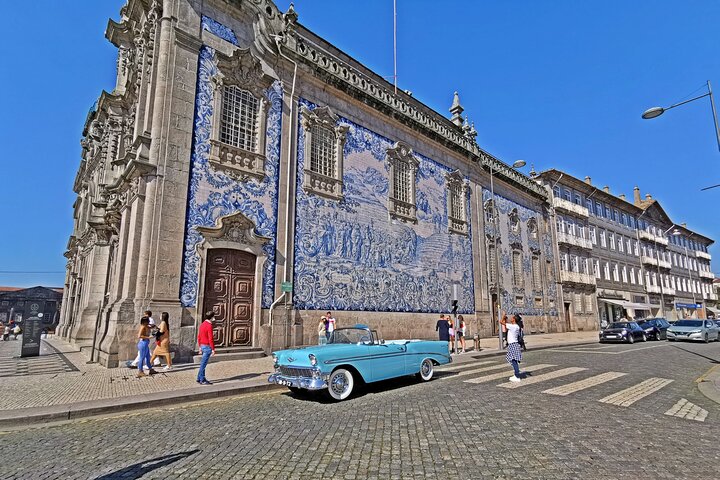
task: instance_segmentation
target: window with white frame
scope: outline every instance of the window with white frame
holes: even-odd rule
[[[603,266],[604,274],[604,279],[606,280],[610,280],[610,266],[608,262],[604,262]]]
[[[491,284],[497,283],[497,264],[496,247],[494,243],[488,243],[488,270],[489,280]]]
[[[630,255],[632,254],[631,241],[630,237],[629,239],[628,237],[626,240],[626,246],[627,254]]]
[[[589,228],[590,240],[591,240],[593,245],[597,245],[596,229],[594,226],[590,226]]]
[[[639,252],[638,243],[635,239],[633,242],[633,251],[635,256],[639,256]]]
[[[467,186],[459,171],[455,171],[446,175],[447,189],[447,199],[448,228],[450,232],[466,235],[468,234],[467,207]]]
[[[609,232],[609,243],[611,251],[616,249],[615,234],[611,232],[610,234]]]
[[[628,282],[627,267],[623,265],[621,273],[622,275],[622,281],[623,283],[627,283]]]
[[[596,278],[599,279],[601,278],[600,267],[600,265],[599,260],[594,260],[593,265],[593,271]]]
[[[561,254],[560,255],[560,269],[563,271],[568,271],[568,255],[567,253],[563,253]]]
[[[397,142],[394,146],[387,149],[387,159],[390,165],[390,177],[389,208],[390,216],[408,222],[417,223],[416,209],[416,173],[419,166],[419,162],[415,156],[411,148],[402,142]]]
[[[635,284],[636,283],[635,270],[632,266],[630,269],[630,282],[631,284]]]
[[[338,200],[342,198],[344,147],[348,126],[339,123],[339,117],[328,107],[317,107],[311,110],[304,105],[301,108],[301,121],[304,131],[304,153],[305,163],[303,177],[303,189],[307,192]]]
[[[607,248],[606,230],[602,229],[600,231],[600,243],[602,248]]]
[[[575,255],[570,255],[570,271],[575,273],[579,273],[579,266],[578,257]]]
[[[619,252],[624,253],[624,239],[622,236],[618,236],[618,244],[617,242]]]
[[[619,273],[619,269],[617,264],[614,264],[613,267],[613,279],[615,282],[619,282],[620,280]]]

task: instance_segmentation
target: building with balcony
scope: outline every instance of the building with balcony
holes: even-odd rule
[[[560,273],[562,311],[567,323],[573,326],[595,322],[602,324],[624,318],[638,318],[663,316],[669,319],[703,316],[703,301],[707,301],[711,292],[712,275],[707,250],[712,240],[673,222],[657,201],[647,193],[643,199],[637,186],[634,190],[632,199],[610,193],[609,187],[597,188],[587,176],[583,181],[563,171],[552,169],[539,173],[536,178],[552,192]],[[579,281],[585,273],[585,262],[591,266],[586,270],[594,276],[594,289]],[[595,305],[586,305],[578,299],[589,292]],[[688,258],[680,258],[680,248]],[[683,272],[678,265],[689,265]],[[585,249],[586,241],[591,245]]]

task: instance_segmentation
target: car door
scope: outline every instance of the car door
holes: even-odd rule
[[[374,343],[368,347],[370,362],[372,381],[382,380],[405,375],[406,345],[402,344],[386,343]]]
[[[707,328],[708,334],[708,338],[714,340],[718,338],[718,329],[714,321],[709,320],[705,320],[705,327]]]

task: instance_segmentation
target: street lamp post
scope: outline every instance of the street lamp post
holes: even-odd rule
[[[720,151],[720,129],[718,125],[717,115],[713,96],[710,81],[708,80],[706,84],[708,92],[702,95],[665,107],[653,107],[643,112],[642,117],[644,119],[652,119],[661,115],[666,111],[671,109],[705,97],[709,97],[711,105],[712,112],[718,148]]]
[[[500,281],[499,258],[499,253],[497,244],[498,228],[498,210],[496,206],[494,187],[494,176],[495,170],[492,163],[488,163],[490,175],[490,182],[493,224],[493,239],[495,256],[494,260],[495,266],[495,279],[497,306],[494,310],[493,315],[495,319],[498,330],[499,350],[503,350],[503,345],[502,328],[500,324],[500,312],[501,302]],[[523,160],[517,160],[512,164],[512,168],[517,169],[524,167],[527,163]]]

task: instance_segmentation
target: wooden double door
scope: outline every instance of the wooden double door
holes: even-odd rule
[[[208,253],[204,292],[203,313],[209,311],[215,312],[213,327],[214,340],[216,347],[250,346],[252,342],[256,256],[250,253],[229,249],[210,249]]]

